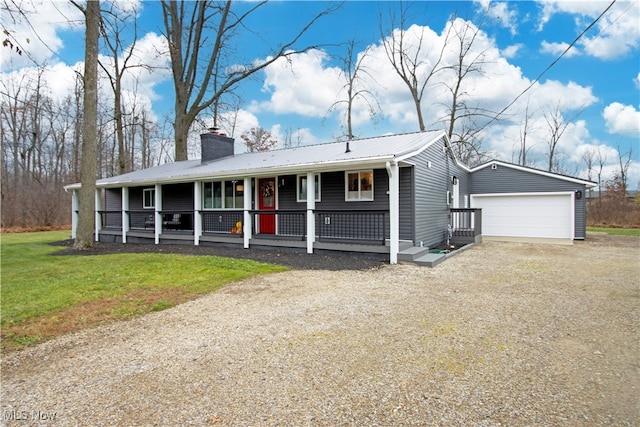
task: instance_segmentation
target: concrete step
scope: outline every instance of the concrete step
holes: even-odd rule
[[[419,247],[413,246],[402,250],[398,254],[398,261],[404,261],[413,262],[417,258],[429,253],[429,247]]]
[[[428,253],[416,258],[411,262],[418,265],[430,267],[434,267],[445,260],[447,258],[446,254]]]

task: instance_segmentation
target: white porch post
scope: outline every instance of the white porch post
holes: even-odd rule
[[[77,229],[79,210],[78,190],[72,190],[72,215],[71,219],[72,223],[71,238],[75,239],[77,235]]]
[[[160,236],[162,232],[162,213],[161,215],[162,207],[162,184],[156,184],[154,194],[155,192],[155,198],[154,202],[155,208],[155,231],[154,229],[155,237],[155,244],[160,244]]]
[[[202,182],[197,180],[194,184],[194,245],[199,245],[199,240],[202,233],[202,219],[200,210],[202,209]]]
[[[95,241],[99,241],[99,234],[102,228],[102,217],[100,213],[102,209],[101,190],[96,188],[95,193]]]
[[[249,248],[249,243],[252,236],[252,226],[251,215],[249,211],[251,210],[252,195],[251,178],[246,176],[244,179],[244,194],[243,204],[244,208],[243,235],[243,248]]]
[[[390,264],[397,264],[398,260],[399,244],[399,168],[396,162],[391,163],[387,162],[387,170],[389,177],[389,207],[390,229]]]
[[[306,182],[307,186],[306,190],[307,200],[307,253],[312,254],[315,240],[315,216],[314,212],[315,208],[315,173],[307,173],[307,177]]]
[[[127,234],[129,230],[129,191],[128,187],[122,187],[121,191],[121,195],[122,201],[121,200],[122,212],[122,242],[127,244]]]

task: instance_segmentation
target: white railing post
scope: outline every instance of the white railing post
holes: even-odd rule
[[[127,244],[127,234],[129,230],[129,192],[128,187],[122,187],[121,191],[121,195],[122,201],[121,200],[122,212],[122,242]]]
[[[72,222],[71,239],[75,239],[77,235],[77,228],[79,212],[78,190],[72,190]]]
[[[398,260],[399,244],[399,168],[396,162],[391,163],[387,162],[387,170],[389,178],[389,209],[390,231],[390,264],[397,264]]]
[[[100,212],[102,209],[101,190],[96,188],[95,193],[95,242],[99,241],[99,235],[102,228],[102,216]]]
[[[155,219],[155,225],[154,229],[155,239],[155,244],[160,244],[160,236],[162,232],[162,212],[161,214],[162,208],[162,184],[156,184],[154,193],[155,193],[154,207]]]
[[[194,245],[199,245],[199,240],[202,233],[202,219],[200,211],[202,208],[202,182],[197,180],[194,184],[194,214],[193,218],[194,236]]]
[[[243,225],[243,246],[245,249],[250,247],[250,240],[252,236],[252,223],[250,211],[251,209],[252,196],[251,177],[244,177],[243,210],[243,214],[244,218]]]
[[[316,235],[315,226],[315,174],[310,172],[307,175],[306,183],[307,187],[306,190],[307,200],[306,198],[307,206],[307,253],[312,254]]]

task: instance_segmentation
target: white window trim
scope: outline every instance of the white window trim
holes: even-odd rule
[[[373,201],[375,196],[374,179],[374,171],[371,169],[367,170],[345,171],[344,177],[345,179],[344,185],[345,191],[345,201],[348,202]],[[371,198],[362,198],[361,179],[360,174],[365,173],[371,174]],[[349,198],[349,185],[348,178],[349,174],[358,174],[358,198]]]
[[[242,207],[238,208],[234,207],[226,207],[226,198],[224,194],[225,190],[225,186],[227,182],[231,182],[234,184],[233,189],[233,199],[240,196],[236,195],[238,185],[244,186],[244,180],[220,180],[218,181],[203,181],[202,186],[202,210],[207,211],[235,210],[243,209]],[[215,182],[221,184],[221,207],[211,208],[205,208],[205,189],[208,184],[211,184]],[[242,191],[245,191],[244,187]],[[212,199],[213,201],[213,194]]]
[[[144,189],[143,190],[143,209],[155,209],[155,188],[146,188]],[[147,192],[151,192],[152,196],[151,195],[151,200],[152,204],[147,206],[146,201],[147,199],[146,194]]]
[[[307,175],[305,174],[301,174],[296,176],[296,198],[297,202],[305,202],[307,201],[306,197],[303,199],[300,198],[300,187],[301,177],[306,179]],[[317,197],[315,199],[316,203],[321,201],[321,174],[314,174],[315,179],[316,177],[315,188],[317,193]]]

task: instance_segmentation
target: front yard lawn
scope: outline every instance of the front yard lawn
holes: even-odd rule
[[[285,270],[285,267],[261,263],[251,260],[240,260],[210,256],[189,256],[173,254],[130,254],[51,256],[62,248],[48,244],[69,237],[69,231],[3,234],[0,241],[1,251],[1,330],[3,350],[18,348],[66,333],[93,326],[108,320],[122,319],[164,309],[213,291],[228,283],[255,275]]]

